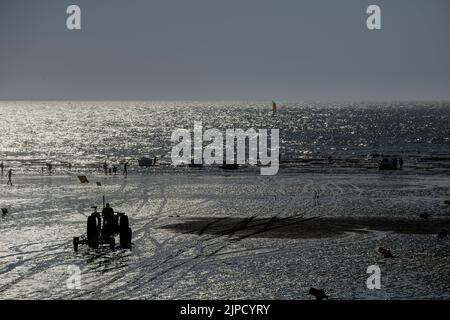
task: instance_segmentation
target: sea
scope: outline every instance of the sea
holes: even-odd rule
[[[66,172],[69,166],[73,170],[86,170],[101,171],[103,162],[120,167],[125,162],[130,162],[130,171],[140,171],[137,160],[143,157],[157,158],[157,165],[153,170],[180,172],[178,168],[171,167],[172,133],[177,129],[181,128],[193,131],[195,121],[202,121],[203,129],[216,128],[224,132],[228,129],[278,129],[280,136],[280,156],[281,166],[293,170],[320,170],[327,162],[328,157],[332,157],[335,170],[343,169],[355,171],[376,169],[381,157],[402,157],[405,161],[405,168],[433,170],[445,173],[450,167],[450,102],[383,102],[297,103],[278,101],[278,112],[272,114],[271,102],[145,101],[98,101],[94,102],[72,101],[43,101],[39,102],[19,101],[1,101],[0,106],[0,159],[5,165],[25,174],[40,174],[49,162],[55,171]],[[215,167],[203,167],[202,171],[217,172]],[[251,166],[243,166],[241,170],[252,170]]]

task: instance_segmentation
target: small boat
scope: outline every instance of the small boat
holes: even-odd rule
[[[392,159],[383,158],[381,162],[379,164],[379,170],[397,170],[398,168],[398,162],[396,158]]]
[[[155,157],[152,159],[147,157],[143,157],[138,160],[138,162],[139,166],[143,167],[147,167],[154,166],[156,163],[156,157]]]

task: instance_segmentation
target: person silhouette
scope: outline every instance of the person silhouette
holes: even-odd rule
[[[126,176],[127,176],[128,170],[128,162],[125,162],[124,165],[124,170],[123,174]]]
[[[47,163],[47,169],[49,174],[52,174],[52,164],[51,163]]]
[[[9,169],[7,173],[8,180],[7,185],[11,185],[11,186],[13,185],[12,180],[12,171],[14,170],[10,169]]]
[[[394,169],[397,169],[398,167],[398,159],[397,158],[393,158],[392,161],[392,162]]]
[[[102,212],[103,224],[105,229],[109,230],[113,227],[114,215],[114,211],[112,207],[111,208],[109,203],[106,203],[105,207]]]

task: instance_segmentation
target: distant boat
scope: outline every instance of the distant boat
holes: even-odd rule
[[[153,158],[153,159],[145,157],[143,157],[138,160],[138,165],[141,167],[148,167],[155,166],[156,164],[156,157]]]
[[[379,170],[397,170],[398,168],[398,162],[396,158],[392,159],[383,158],[381,162],[379,164]]]
[[[273,113],[276,113],[277,111],[277,106],[276,102],[272,100],[272,109]]]

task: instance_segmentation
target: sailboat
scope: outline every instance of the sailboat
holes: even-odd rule
[[[272,109],[274,115],[277,111],[277,106],[276,102],[272,100]]]

